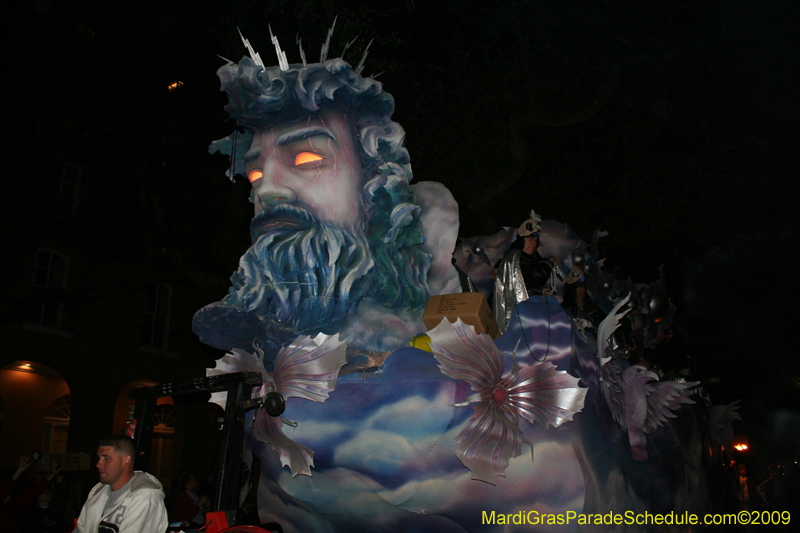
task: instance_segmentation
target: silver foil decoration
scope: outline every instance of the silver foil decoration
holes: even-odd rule
[[[335,28],[336,23],[338,18],[338,15],[334,20],[332,25],[329,29],[327,35],[325,43],[321,47],[320,59],[319,63],[324,63],[327,59],[330,45],[330,41]]]
[[[529,295],[526,288],[521,268],[520,256],[521,250],[515,249],[508,253],[505,260],[501,262],[494,281],[493,311],[498,328],[501,333],[506,331],[514,309],[518,304],[528,299]]]
[[[302,40],[298,34],[296,37],[296,43],[298,47],[303,67],[307,67],[307,63],[305,54],[304,50],[302,46]]]
[[[280,70],[283,71],[288,71],[289,67],[285,52],[281,50],[277,37],[274,36],[270,27],[268,25],[270,34],[271,41],[275,48]]]
[[[364,51],[360,60],[355,70],[355,74],[359,75],[362,73],[370,47],[373,41],[374,40],[370,40]]]
[[[600,370],[601,389],[614,419],[628,435],[632,456],[635,461],[644,461],[648,460],[646,434],[653,434],[669,418],[676,418],[675,411],[683,405],[696,403],[690,397],[691,391],[699,382],[678,383],[673,381],[650,383],[658,380],[658,375],[640,365],[631,366],[623,370],[619,358],[614,356],[612,348],[610,355],[606,356],[606,343],[629,310],[619,313],[620,309],[628,302],[630,295],[620,301],[598,327],[597,344],[597,355],[601,365]]]
[[[472,478],[494,484],[496,476],[504,476],[511,457],[520,456],[522,441],[530,446],[533,461],[533,445],[523,437],[520,427],[520,417],[531,423],[537,422],[544,430],[549,426],[557,427],[573,418],[583,407],[587,389],[578,387],[579,380],[557,369],[552,363],[546,362],[520,368],[513,353],[513,368],[504,376],[504,357],[488,335],[475,333],[475,329],[458,319],[454,325],[444,318],[439,325],[428,333],[432,350],[442,372],[449,377],[467,382],[475,393],[456,406],[472,405],[473,415],[455,438],[456,446],[455,454],[472,473]]]
[[[255,64],[263,68],[265,67],[259,53],[255,52],[254,48],[253,48],[248,39],[246,39],[238,28],[236,29],[239,31],[240,37],[251,58]],[[226,59],[229,63],[231,61]]]
[[[273,374],[266,373],[263,364],[263,351],[255,347],[258,355],[242,350],[235,349],[218,361],[214,369],[207,369],[207,375],[246,371],[261,372],[263,379],[262,385],[253,396],[262,398],[272,391],[280,393],[285,400],[294,397],[323,403],[335,388],[340,368],[345,364],[346,342],[338,340],[336,335],[330,336],[319,334],[315,337],[301,336],[278,353]],[[310,469],[313,465],[313,451],[287,437],[282,431],[282,424],[297,425],[282,417],[272,417],[262,407],[256,411],[253,421],[253,433],[257,440],[269,444],[279,456],[282,465],[290,468],[293,477],[299,474],[311,475]],[[214,393],[210,401],[225,407],[226,393]]]
[[[605,350],[608,340],[619,326],[621,320],[632,310],[629,308],[620,313],[620,309],[626,305],[630,299],[631,292],[626,297],[619,301],[612,310],[600,324],[597,329],[597,355],[602,366],[609,362],[613,358],[605,356]]]

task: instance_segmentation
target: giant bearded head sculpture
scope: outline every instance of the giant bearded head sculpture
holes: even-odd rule
[[[230,179],[239,174],[250,180],[255,213],[251,228],[252,244],[231,279],[233,284],[226,298],[199,311],[192,326],[204,342],[225,349],[248,343],[266,333],[267,341],[279,344],[300,334],[333,333],[339,324],[365,297],[388,309],[405,310],[423,308],[429,295],[427,276],[432,257],[420,248],[423,238],[420,222],[420,209],[409,186],[411,170],[402,127],[391,120],[395,102],[376,80],[362,77],[344,60],[334,59],[315,64],[265,68],[246,56],[238,64],[228,63],[217,71],[230,102],[225,108],[237,124],[236,132],[211,144],[211,151],[231,156]]]

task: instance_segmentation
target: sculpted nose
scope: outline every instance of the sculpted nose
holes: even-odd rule
[[[283,203],[294,203],[297,198],[297,193],[286,181],[283,176],[281,170],[274,165],[265,164],[262,177],[256,188],[255,195],[262,209],[268,208]]]

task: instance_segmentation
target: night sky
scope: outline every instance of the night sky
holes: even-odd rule
[[[4,240],[11,244],[62,230],[47,220],[54,178],[40,170],[56,157],[80,159],[87,168],[81,194],[100,208],[81,214],[81,230],[70,238],[96,257],[123,260],[142,246],[156,251],[145,280],[183,279],[221,296],[249,238],[248,184],[231,185],[223,175],[228,160],[207,154],[208,143],[231,132],[215,72],[225,57],[238,61],[245,52],[235,28],[239,27],[268,64],[276,64],[266,25],[270,24],[292,63],[300,61],[294,38],[300,35],[309,61],[315,61],[329,25],[338,14],[330,58],[357,36],[344,59],[356,64],[369,40],[373,39],[364,73],[377,76],[396,100],[395,120],[405,127],[415,181],[441,181],[451,190],[461,206],[460,237],[495,233],[501,226],[517,226],[533,207],[546,218],[567,222],[587,241],[598,226],[610,233],[599,245],[608,268],[642,283],[656,280],[662,264],[670,297],[677,307],[674,337],[660,355],[664,366],[692,365],[718,405],[744,397],[743,422],[734,426],[762,450],[761,462],[800,460],[800,366],[798,354],[798,295],[797,124],[800,120],[800,51],[796,36],[800,3],[793,1],[551,1],[370,2],[353,9],[346,1],[287,2],[269,1],[77,3],[37,0],[22,7],[15,48],[5,57],[13,94],[6,104],[17,140],[5,154],[14,170],[6,176]],[[184,85],[170,92],[167,85],[179,81]]]

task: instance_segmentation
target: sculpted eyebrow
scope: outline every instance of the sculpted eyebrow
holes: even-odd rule
[[[250,150],[248,150],[244,156],[244,161],[245,163],[258,159],[259,156],[260,158],[261,150],[257,147]]]
[[[336,140],[332,134],[325,128],[307,128],[309,129],[300,130],[288,133],[282,136],[278,140],[278,146],[284,146],[313,137],[326,137],[336,142]]]

